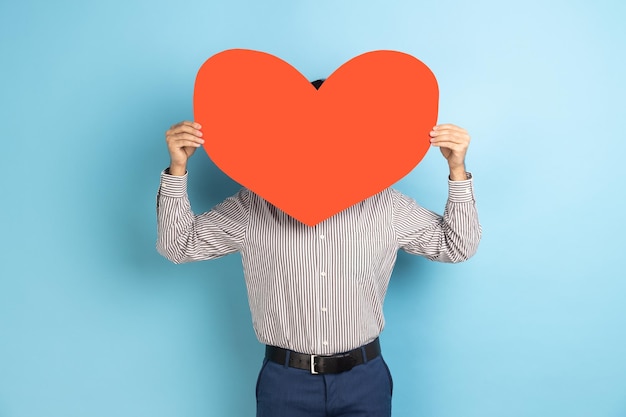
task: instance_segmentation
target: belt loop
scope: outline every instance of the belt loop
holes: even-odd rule
[[[363,361],[364,364],[368,362],[368,360],[366,352],[365,346],[363,346],[360,348],[361,350]]]
[[[291,350],[286,350],[285,360],[284,367],[287,368],[289,367],[290,360]]]

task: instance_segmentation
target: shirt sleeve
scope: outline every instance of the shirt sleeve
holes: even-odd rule
[[[241,190],[235,195],[228,198],[209,211],[196,216],[192,211],[187,193],[187,173],[183,176],[173,176],[164,171],[161,175],[161,180],[157,198],[157,249],[160,254],[175,263],[180,263],[203,260],[214,259],[240,250],[244,240],[249,216],[249,192],[246,188]]]
[[[473,186],[473,179],[463,181],[449,181],[448,198],[443,217],[420,206],[412,199],[395,190],[393,194],[394,217],[393,221],[399,247],[411,254],[421,255],[434,261],[455,263],[465,261],[475,254],[482,232],[476,207]]]

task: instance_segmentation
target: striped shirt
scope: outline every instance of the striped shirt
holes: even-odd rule
[[[157,248],[162,255],[176,263],[213,259],[240,251],[254,330],[260,342],[308,354],[328,355],[350,350],[374,340],[384,328],[383,301],[399,249],[436,261],[460,262],[475,254],[481,234],[474,198],[473,180],[449,182],[449,195],[444,214],[440,216],[419,206],[414,200],[393,189],[389,188],[311,227],[296,220],[249,190],[244,188],[209,211],[198,215],[193,214],[187,194],[187,176],[172,176],[163,172],[157,200],[158,239]]]

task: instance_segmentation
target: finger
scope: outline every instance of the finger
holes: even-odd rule
[[[188,141],[196,143],[203,144],[204,140],[201,138],[189,133],[183,133],[185,132],[181,133],[175,134],[169,136],[168,138],[168,142],[172,143],[176,143],[182,141]]]
[[[440,124],[433,127],[433,130],[437,131],[444,130],[450,130],[467,134],[468,132],[464,129],[458,126],[451,124]]]
[[[464,135],[452,134],[444,134],[440,135],[435,135],[431,136],[430,141],[432,143],[438,143],[449,142],[458,144],[467,147],[469,146],[470,140],[469,136]]]
[[[469,145],[469,138],[467,137],[462,137],[455,135],[448,134],[444,135],[440,135],[442,136],[436,135],[431,137],[430,140],[431,143],[435,143],[448,142],[460,144],[467,146]]]
[[[436,144],[447,143],[451,143],[467,147],[469,146],[469,141],[465,139],[452,135],[444,135],[440,136],[431,137],[429,141],[433,144],[438,143]]]
[[[432,136],[453,135],[461,137],[469,138],[469,134],[465,131],[456,130],[452,129],[436,129],[435,131],[434,127],[430,134]]]
[[[200,143],[204,143],[204,139],[195,135],[191,133],[183,132],[178,132],[180,133],[176,133],[169,136],[168,140],[171,141],[185,140],[189,140]]]
[[[180,122],[171,126],[170,129],[170,130],[174,130],[175,129],[182,126],[186,126],[191,127],[197,129],[201,129],[201,125],[199,123],[190,121],[183,121],[181,122]]]
[[[203,140],[202,135],[198,135],[197,133],[192,130],[188,132],[184,131],[173,131],[166,134],[166,141],[170,141],[175,140],[178,138],[185,138],[199,140]]]
[[[168,131],[168,132],[189,131],[187,132],[196,131],[200,132],[200,125],[195,123],[189,122],[182,122],[178,124],[171,127]]]
[[[429,133],[432,138],[442,137],[446,137],[455,138],[455,140],[460,140],[468,142],[470,141],[470,137],[467,133],[459,131],[448,129],[441,130],[434,130]]]
[[[175,142],[171,144],[173,148],[178,149],[184,148],[187,147],[192,147],[197,148],[202,146],[202,144],[194,141],[188,140],[181,140]]]
[[[182,125],[168,131],[167,134],[169,135],[173,135],[185,132],[200,137],[203,135],[201,131],[191,126],[187,125]]]
[[[184,120],[183,125],[192,127],[199,130],[199,129],[203,128],[202,127],[199,123],[191,121],[185,121]]]
[[[447,148],[453,151],[454,152],[465,152],[467,149],[467,147],[461,144],[453,142],[445,141],[441,141],[443,142],[431,142],[431,145],[437,147],[443,148]]]

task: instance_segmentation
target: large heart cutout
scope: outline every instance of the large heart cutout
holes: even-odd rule
[[[202,127],[206,152],[218,167],[231,178],[303,223],[312,226],[390,186],[407,174],[420,162],[430,147],[429,132],[436,123],[438,107],[438,86],[434,75],[426,65],[410,55],[395,51],[373,51],[358,56],[345,63],[329,76],[318,91],[297,69],[271,54],[251,50],[233,49],[215,54],[203,64],[197,75],[194,92],[194,118]]]

